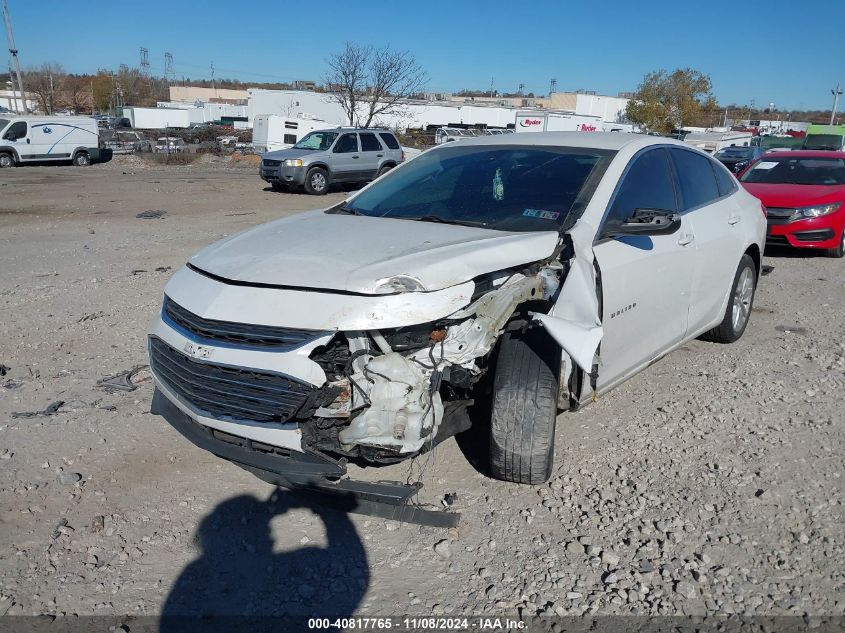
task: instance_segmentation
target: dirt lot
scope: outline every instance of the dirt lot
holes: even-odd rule
[[[421,500],[438,506],[445,493],[456,492],[462,527],[448,532],[323,509],[266,485],[244,471],[193,447],[150,410],[150,381],[131,393],[106,393],[96,381],[145,362],[145,332],[170,274],[203,245],[255,224],[342,198],[342,192],[323,198],[269,192],[251,167],[232,168],[216,163],[154,168],[129,158],[90,168],[54,167],[19,168],[0,172],[0,363],[11,368],[0,380],[0,614],[316,613],[441,614],[844,614],[843,395],[845,385],[845,263],[820,257],[767,256],[775,271],[763,280],[746,337],[732,347],[692,342],[589,407],[558,418],[557,469],[546,486],[528,487],[493,481],[471,464],[483,449],[474,435],[449,442],[415,465],[425,471]],[[406,479],[408,464],[352,473],[370,479]],[[13,418],[13,413],[42,411],[58,400],[63,402],[53,414]],[[136,219],[145,210],[166,210],[162,219]]]

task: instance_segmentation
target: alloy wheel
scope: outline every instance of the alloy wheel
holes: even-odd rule
[[[743,270],[737,282],[734,294],[732,308],[732,322],[734,331],[739,332],[744,326],[750,314],[754,291],[754,282],[752,268],[746,267]]]

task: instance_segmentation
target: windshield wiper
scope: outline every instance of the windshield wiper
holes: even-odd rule
[[[334,208],[334,213],[338,214],[359,215],[363,215],[359,211],[348,206],[344,204]]]
[[[412,217],[390,216],[388,217],[394,217],[397,219],[405,219],[418,221],[439,223],[465,226],[486,228],[487,223],[476,221],[463,220],[444,218],[434,215],[427,215],[420,217]]]

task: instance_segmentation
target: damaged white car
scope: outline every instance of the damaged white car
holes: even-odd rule
[[[490,468],[496,478],[537,485],[552,473],[556,416],[605,392],[690,339],[702,336],[723,343],[738,340],[749,321],[766,231],[765,209],[712,157],[673,140],[636,135],[575,132],[487,137],[437,147],[390,172],[335,207],[279,219],[219,242],[196,255],[167,283],[163,307],[149,334],[150,361],[157,388],[153,409],[197,444],[275,483],[347,490],[371,498],[405,500],[410,492],[386,485],[346,480],[346,462],[390,463],[420,455],[468,426],[467,408],[488,409]]]

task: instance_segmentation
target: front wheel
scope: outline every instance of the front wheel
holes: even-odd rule
[[[719,343],[732,343],[741,338],[749,321],[756,289],[757,273],[755,263],[747,253],[741,259],[733,281],[730,297],[723,320],[720,325],[702,335],[703,340]]]
[[[827,256],[835,258],[841,258],[845,257],[845,227],[843,227],[842,235],[838,247],[827,249]]]
[[[80,152],[75,155],[73,160],[73,164],[77,166],[90,166],[90,159],[89,155],[85,152]]]
[[[0,153],[0,168],[9,168],[14,166],[14,159],[12,155],[7,153]]]
[[[323,168],[315,167],[308,172],[305,179],[304,187],[306,192],[312,195],[323,195],[327,193],[329,184],[328,174]]]
[[[499,479],[516,483],[539,484],[547,481],[551,474],[554,461],[554,441],[557,410],[560,350],[543,331],[535,329],[524,334],[508,332],[502,337],[495,369],[491,415],[490,446],[490,469],[493,476]]]

